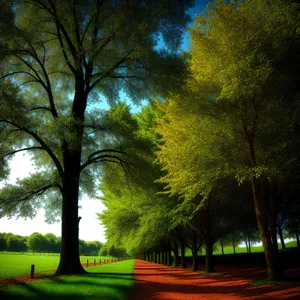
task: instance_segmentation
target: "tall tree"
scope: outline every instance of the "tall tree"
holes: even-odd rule
[[[118,137],[108,133],[113,130],[101,117],[102,112],[96,106],[100,101],[100,95],[104,96],[109,103],[113,103],[118,98],[119,92],[123,91],[135,101],[146,98],[154,93],[166,94],[171,86],[180,86],[183,79],[185,62],[174,53],[180,43],[184,27],[189,18],[184,11],[192,5],[192,1],[149,1],[53,0],[36,0],[14,1],[6,0],[7,6],[14,9],[16,16],[13,29],[4,30],[5,34],[1,39],[0,122],[6,126],[2,133],[5,138],[5,144],[10,150],[5,151],[1,147],[1,159],[7,159],[16,153],[29,151],[32,155],[39,171],[13,185],[7,185],[0,193],[0,215],[17,215],[34,217],[37,207],[47,207],[49,219],[53,219],[55,212],[61,212],[62,232],[60,261],[56,274],[67,274],[84,272],[79,259],[78,228],[79,224],[78,211],[78,201],[81,194],[85,192],[93,195],[98,164],[103,162],[124,163],[125,150],[120,148],[123,142],[115,143],[115,148],[103,148],[103,141],[110,140],[117,141]],[[161,36],[168,50],[159,50],[156,46]]]
[[[156,137],[151,126],[154,117],[157,112],[151,104],[143,108],[141,112],[135,115],[131,115],[128,106],[124,103],[120,103],[112,108],[107,114],[119,124],[123,124],[123,126],[113,126],[116,128],[124,128],[120,133],[120,138],[127,140],[126,148],[131,149],[127,159],[131,162],[124,173],[123,165],[115,165],[103,164],[103,171],[102,182],[100,188],[104,195],[101,197],[107,208],[99,216],[102,222],[106,227],[106,235],[109,246],[121,247],[127,250],[131,254],[146,251],[154,247],[163,240],[165,241],[166,235],[169,230],[170,220],[170,213],[173,203],[171,198],[168,202],[164,201],[165,196],[156,194],[161,191],[161,184],[155,182],[159,177],[161,173],[159,166],[154,164],[155,157],[154,150],[156,147]],[[117,112],[124,112],[119,114],[119,119],[115,116]]]

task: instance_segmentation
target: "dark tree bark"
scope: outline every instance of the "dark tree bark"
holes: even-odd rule
[[[84,273],[85,271],[81,264],[79,254],[79,248],[78,209],[79,187],[80,168],[81,152],[80,150],[76,152],[70,151],[65,147],[64,152],[64,163],[65,171],[64,173],[65,177],[63,183],[63,192],[62,215],[62,228],[61,245],[60,262],[55,274],[57,275],[64,274],[73,274]]]
[[[271,182],[270,185],[270,214],[269,219],[271,236],[272,240],[273,251],[275,255],[278,253],[277,231],[276,221],[277,217],[276,205],[275,200],[275,184]]]
[[[172,265],[177,266],[179,265],[179,254],[178,245],[177,241],[174,241],[173,246],[174,260],[174,264]]]
[[[224,245],[223,241],[220,241],[221,249],[223,256],[224,254]]]
[[[160,264],[161,264],[161,259],[160,252],[157,252],[157,263]]]
[[[198,257],[197,253],[198,251],[197,239],[197,235],[195,231],[193,229],[192,231],[192,271],[197,271],[198,269],[197,259]]]
[[[165,263],[164,251],[162,249],[161,254],[161,264],[164,265]]]
[[[153,252],[153,262],[156,263],[157,263],[157,253],[155,252]]]
[[[286,248],[285,243],[283,236],[283,234],[281,226],[277,221],[277,226],[280,239],[282,247],[282,249],[285,249]]]
[[[206,262],[205,271],[208,273],[214,272],[213,261],[213,244],[211,226],[211,220],[209,204],[208,202],[205,209],[203,209],[204,217],[204,230],[205,234],[203,236],[205,245],[206,257]]]
[[[268,226],[268,219],[266,215],[267,210],[265,198],[263,188],[262,182],[262,178],[253,177],[251,180],[255,213],[261,240],[263,245],[265,255],[267,270],[267,275],[269,280],[280,280],[284,275],[283,270],[279,261],[278,256],[274,255],[273,246],[271,241],[271,237]],[[254,131],[249,131],[247,124],[244,125],[245,135],[247,138],[248,146],[249,162],[252,167],[256,167],[256,159],[254,141],[254,133],[255,129],[251,129]]]
[[[184,240],[181,240],[180,244],[181,260],[181,268],[186,268],[185,253],[185,247]]]
[[[234,254],[236,254],[236,250],[234,237],[233,239],[232,237],[232,242],[233,250]]]
[[[213,248],[212,243],[207,243],[205,248],[206,254],[206,261],[205,272],[210,273],[214,272],[213,261]]]
[[[254,203],[256,216],[258,227],[264,250],[266,262],[268,278],[270,280],[278,280],[282,279],[284,275],[283,270],[279,261],[279,257],[274,254],[273,247],[271,240],[271,237],[268,229],[268,225],[267,218],[265,214],[266,209],[265,206],[265,202],[262,198],[263,196],[261,190],[261,184],[260,179],[252,178],[252,187]]]
[[[300,248],[300,241],[298,231],[296,227],[295,233],[297,242],[297,248]]]
[[[171,249],[169,246],[167,250],[166,249],[167,257],[167,266],[171,266],[172,264],[172,262]]]
[[[164,265],[167,265],[168,264],[167,255],[167,251],[165,248],[163,252],[164,258]]]

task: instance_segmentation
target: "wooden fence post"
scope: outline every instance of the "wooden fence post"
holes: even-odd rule
[[[31,266],[30,274],[30,278],[33,279],[34,277],[35,266],[33,263]]]

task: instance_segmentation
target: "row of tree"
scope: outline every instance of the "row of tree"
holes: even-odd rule
[[[29,251],[35,253],[59,253],[61,245],[61,238],[54,235],[55,234],[49,233],[42,235],[41,233],[35,232],[29,236],[25,236],[15,235],[11,233],[0,233],[0,251],[26,252]],[[87,242],[83,240],[80,240],[80,245],[79,247],[80,255],[97,255],[102,253],[101,250],[103,245],[100,241]]]
[[[221,1],[208,5],[208,9],[197,16],[194,25],[190,30],[191,40],[191,50],[184,55],[188,65],[188,74],[182,87],[164,100],[154,101],[142,109],[141,113],[132,115],[126,104],[122,103],[110,110],[110,114],[118,115],[123,121],[119,139],[123,141],[127,156],[121,164],[104,164],[101,188],[104,194],[102,200],[108,208],[99,216],[105,226],[108,244],[124,248],[130,253],[142,253],[153,256],[155,261],[163,260],[169,264],[172,250],[177,264],[179,249],[181,254],[181,263],[184,268],[185,247],[189,247],[192,251],[195,271],[198,250],[204,246],[206,254],[206,272],[213,272],[213,245],[225,239],[233,239],[237,230],[248,236],[247,244],[251,243],[250,235],[252,231],[258,230],[263,245],[269,279],[278,280],[284,276],[278,250],[277,235],[283,240],[283,231],[292,232],[300,248],[300,205],[299,200],[300,179],[299,175],[300,165],[299,139],[300,131],[300,83],[299,79],[300,63],[300,32],[299,27],[300,5],[295,1],[274,0],[270,1],[252,0],[227,2]],[[116,140],[109,140],[107,144],[114,148]]]
[[[6,179],[9,173],[9,159],[17,153],[31,153],[37,171],[13,184],[6,184],[0,191],[0,215],[34,217],[38,208],[46,208],[48,221],[52,222],[61,216],[62,222],[61,256],[56,275],[85,272],[79,260],[78,211],[79,198],[85,193],[94,198],[100,175],[107,211],[100,217],[107,228],[109,244],[124,248],[131,253],[152,249],[170,253],[171,245],[178,243],[184,250],[187,237],[191,238],[194,254],[201,245],[205,245],[208,271],[212,270],[212,251],[214,243],[238,227],[243,228],[252,226],[253,219],[257,224],[265,252],[269,278],[278,279],[282,273],[277,255],[277,228],[293,224],[295,235],[299,234],[299,131],[299,5],[297,0],[268,0],[214,1],[205,13],[199,14],[191,33],[191,51],[182,55],[179,50],[181,37],[189,17],[185,11],[193,5],[193,1],[145,0],[103,1],[1,0],[0,51],[0,179]],[[121,103],[104,112],[95,105],[105,97],[109,104],[116,103],[121,90],[135,101],[156,97],[162,101],[144,108],[140,115],[132,116],[127,105]],[[157,47],[159,41],[164,41],[164,47]]]

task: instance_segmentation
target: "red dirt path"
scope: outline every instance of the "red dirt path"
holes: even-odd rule
[[[260,268],[241,268],[229,266],[217,266],[217,272],[222,272],[221,274],[201,275],[200,272],[194,272],[186,269],[184,270],[179,267],[168,267],[139,260],[135,260],[135,282],[130,296],[128,300],[146,300],[150,299],[163,300],[186,300],[198,300],[202,299],[213,300],[219,299],[226,300],[247,299],[245,300],[267,299],[271,300],[284,299],[300,299],[300,286],[296,287],[288,287],[268,285],[254,286],[248,284],[255,279],[261,279],[266,277],[266,271]],[[292,277],[299,276],[299,269],[297,270],[290,270],[286,273]],[[199,270],[204,270],[202,265]]]

